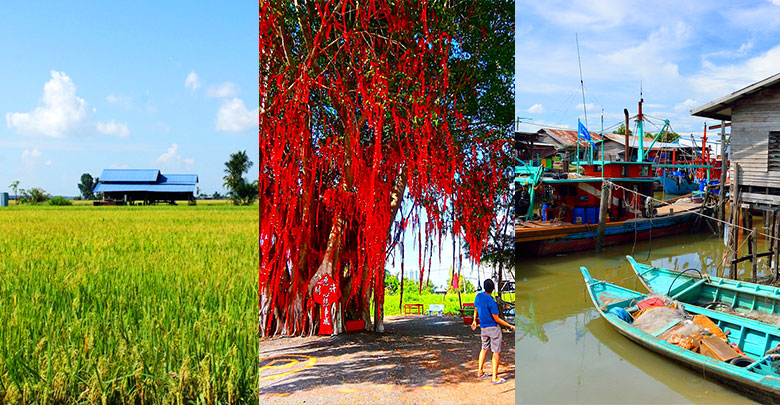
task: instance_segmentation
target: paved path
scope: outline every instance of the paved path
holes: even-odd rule
[[[511,331],[505,331],[499,374],[508,381],[504,384],[494,385],[488,379],[479,381],[476,377],[477,358],[480,347],[479,330],[473,332],[459,317],[413,316],[396,316],[386,318],[386,332],[382,334],[370,332],[351,333],[332,337],[317,336],[308,338],[276,338],[263,340],[260,344],[260,403],[353,404],[373,403],[456,404],[469,404],[487,401],[493,404],[513,404],[515,395],[514,338]],[[490,370],[489,356],[484,369]]]

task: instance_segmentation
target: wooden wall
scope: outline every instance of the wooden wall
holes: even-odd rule
[[[740,167],[739,178],[739,185],[777,188],[780,194],[780,171],[769,171],[767,166],[768,138],[770,131],[780,131],[780,84],[742,98],[735,103],[732,110],[731,149],[731,171],[734,167],[734,163],[739,163]],[[730,178],[734,178],[733,171]]]

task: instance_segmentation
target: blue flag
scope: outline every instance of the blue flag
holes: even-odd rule
[[[592,145],[593,149],[597,149],[588,130],[582,122],[578,120],[578,136],[579,138],[583,138],[590,142]]]

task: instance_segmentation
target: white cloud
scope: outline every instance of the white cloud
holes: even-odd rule
[[[64,72],[51,71],[51,79],[45,84],[42,98],[38,107],[28,113],[8,112],[6,118],[8,128],[14,128],[23,133],[39,134],[52,137],[62,137],[69,131],[75,128],[87,117],[87,104],[84,99],[76,96],[76,88],[71,79]]]
[[[540,114],[545,112],[545,110],[542,104],[537,104],[539,103],[532,105],[531,107],[527,109],[527,112],[535,114]]]
[[[689,98],[687,99],[681,103],[675,105],[674,110],[679,113],[682,112],[687,112],[693,108],[699,105],[699,103]]]
[[[216,130],[228,132],[241,132],[253,129],[258,130],[258,109],[248,110],[242,100],[238,98],[232,98],[231,100],[225,101],[219,109],[217,113]]]
[[[638,78],[644,78],[656,82],[660,80],[673,81],[680,77],[678,64],[672,61],[674,52],[688,45],[692,36],[692,28],[681,21],[674,25],[664,25],[651,33],[646,40],[634,46],[630,46],[605,55],[600,55],[601,61],[600,65],[608,69],[599,69],[596,73],[605,76],[620,74],[630,74]],[[638,59],[652,61],[652,63],[637,63]]]
[[[161,154],[154,162],[156,164],[163,165],[170,168],[177,167],[182,167],[182,162],[187,168],[191,168],[195,164],[195,160],[192,158],[184,158],[180,155],[179,150],[178,144],[172,144],[167,150],[167,151]]]
[[[116,104],[124,108],[130,110],[133,106],[132,97],[123,95],[118,95],[111,93],[105,98],[109,103]]]
[[[155,130],[166,133],[170,132],[171,128],[171,127],[166,124],[162,122],[159,122],[154,125]]]
[[[534,9],[535,12],[551,22],[566,27],[573,27],[580,26],[595,30],[598,29],[606,29],[623,24],[632,12],[632,8],[629,3],[618,0],[610,0],[594,1],[588,2],[587,7],[577,6],[566,0],[562,1],[549,0],[544,2],[527,2],[526,5]]]
[[[29,149],[25,149],[22,153],[22,159],[25,160],[32,160],[40,158],[43,154],[36,148],[35,148],[31,150]]]
[[[237,93],[237,89],[234,83],[228,81],[217,86],[209,86],[207,93],[207,97],[222,98],[227,98],[234,97]]]
[[[45,166],[51,166],[53,164],[52,160],[48,160],[45,162]]]
[[[156,160],[156,162],[161,163],[168,163],[175,162],[181,159],[178,153],[178,144],[172,144],[165,153],[161,154]]]
[[[201,87],[201,83],[197,74],[193,69],[187,76],[184,84],[186,88],[191,88],[192,91],[194,91],[200,87]]]
[[[96,130],[102,134],[116,136],[121,138],[125,138],[129,136],[130,131],[127,125],[128,124],[117,122],[113,120],[108,122],[96,122]]]
[[[716,65],[704,60],[702,71],[694,75],[689,79],[694,90],[712,99],[724,96],[748,85],[776,74],[780,65],[780,44],[764,53],[736,64]]]

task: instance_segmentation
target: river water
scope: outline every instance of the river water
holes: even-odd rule
[[[692,267],[714,274],[726,249],[722,239],[709,233],[694,233],[610,247],[600,254],[589,251],[546,257],[520,257],[516,267],[516,382],[518,403],[752,403],[748,399],[702,376],[700,372],[690,370],[637,345],[621,335],[599,316],[587,294],[579,267],[586,266],[594,278],[612,282],[642,292],[647,291],[636,278],[625,256],[631,254],[639,262],[650,262],[655,266],[681,270]],[[750,262],[742,262],[739,268],[740,279],[750,280]],[[759,253],[767,250],[764,240],[759,238]],[[747,254],[747,247],[743,246],[741,256]],[[760,270],[766,261],[759,259]],[[753,224],[762,224],[758,217]]]

